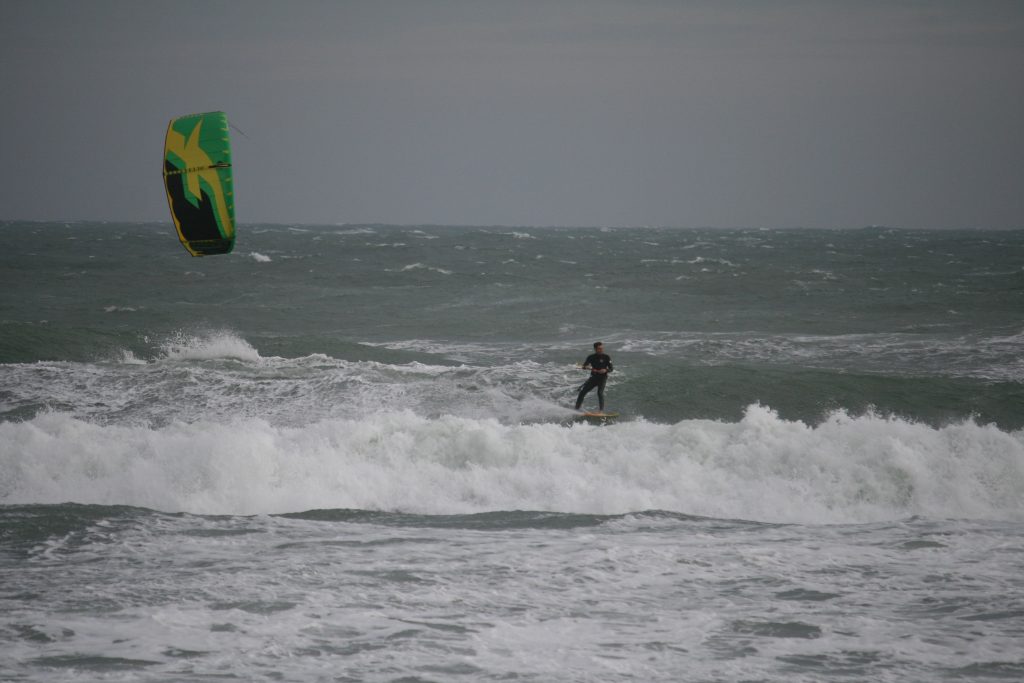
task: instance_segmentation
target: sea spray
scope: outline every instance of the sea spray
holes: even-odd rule
[[[500,510],[533,510],[601,514],[661,510],[701,516],[770,522],[859,523],[910,517],[1024,520],[1024,432],[1010,433],[969,421],[936,428],[892,418],[835,414],[817,426],[781,419],[767,407],[754,405],[737,424],[697,419],[664,426],[640,421],[604,426],[548,424],[505,425],[495,420],[448,416],[430,420],[407,411],[381,414],[358,420],[330,419],[299,427],[278,427],[259,419],[218,422],[175,423],[158,428],[95,424],[54,412],[22,423],[0,423],[0,503],[63,503],[123,504],[159,510],[214,514],[253,514],[343,508],[435,514],[460,514]]]
[[[221,330],[192,334],[180,330],[158,342],[160,357],[176,361],[221,359],[229,358],[247,361],[257,361],[261,358],[259,352],[237,334],[227,330]]]

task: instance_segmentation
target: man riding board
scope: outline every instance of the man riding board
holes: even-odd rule
[[[613,370],[611,359],[604,351],[602,342],[594,342],[594,353],[588,356],[581,367],[590,370],[591,375],[580,389],[576,401],[575,409],[579,410],[586,394],[596,387],[598,391],[599,408],[603,412],[605,407],[604,392],[608,374]]]

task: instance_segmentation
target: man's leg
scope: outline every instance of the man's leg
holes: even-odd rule
[[[595,377],[591,376],[584,384],[579,391],[576,402],[575,408],[579,410],[586,394],[594,388],[595,384]]]

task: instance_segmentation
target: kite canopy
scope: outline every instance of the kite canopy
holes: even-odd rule
[[[209,112],[179,117],[170,121],[165,141],[163,174],[169,206],[180,240],[185,248],[194,256],[229,253],[234,246],[235,234],[234,200],[231,156],[227,117],[223,112]]]

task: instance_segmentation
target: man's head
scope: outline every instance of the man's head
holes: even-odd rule
[[[602,353],[603,351],[603,343],[599,341],[598,342],[594,342],[593,347],[595,352],[598,353]]]

